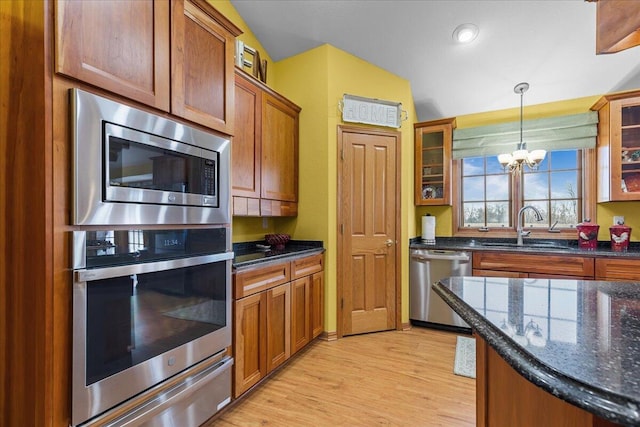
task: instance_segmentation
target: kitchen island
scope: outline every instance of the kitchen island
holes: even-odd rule
[[[477,343],[477,426],[585,426],[640,425],[640,283],[535,278],[522,279],[491,277],[451,277],[434,284],[435,291],[472,327]]]

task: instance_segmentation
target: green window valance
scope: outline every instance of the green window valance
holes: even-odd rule
[[[596,144],[598,114],[595,110],[585,113],[556,117],[528,120],[523,122],[523,140],[526,144],[528,150],[543,149],[548,151],[553,150],[594,148]],[[454,159],[497,155],[514,151],[520,140],[520,121],[463,129],[455,129],[453,133],[453,148],[452,155]]]

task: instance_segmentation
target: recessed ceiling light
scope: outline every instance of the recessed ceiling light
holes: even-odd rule
[[[476,25],[469,23],[459,25],[453,32],[453,37],[454,41],[464,44],[469,43],[476,39],[479,33],[479,29]]]

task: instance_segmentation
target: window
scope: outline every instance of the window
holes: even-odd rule
[[[468,158],[462,160],[462,195],[461,199],[463,224],[464,227],[508,227],[510,223],[509,214],[511,185],[509,173],[505,173],[495,156]]]
[[[458,233],[502,231],[504,234],[514,232],[517,222],[516,214],[523,206],[532,205],[542,213],[543,221],[536,221],[532,210],[524,211],[523,225],[532,230],[544,231],[546,238],[548,229],[557,230],[562,233],[574,233],[576,225],[586,219],[593,210],[591,196],[583,184],[588,179],[594,154],[592,149],[550,150],[537,170],[533,171],[526,166],[520,175],[505,172],[494,155],[482,157],[470,157],[454,161],[454,182],[461,184],[454,194],[458,199],[457,225]]]

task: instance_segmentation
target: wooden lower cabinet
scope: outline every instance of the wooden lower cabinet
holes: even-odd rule
[[[291,326],[291,286],[289,282],[266,291],[266,339],[267,343],[266,348],[267,355],[266,360],[266,367],[267,373],[278,367],[290,357],[291,353],[290,324]]]
[[[640,259],[618,258],[597,258],[595,261],[595,280],[618,281],[640,281]]]
[[[301,349],[322,333],[323,329],[324,272],[322,271],[296,280],[292,282],[292,301],[291,332],[292,354]]]
[[[310,305],[310,318],[311,338],[312,340],[319,336],[323,332],[324,328],[324,271],[319,271],[311,276]]]
[[[472,271],[473,276],[492,277],[520,278],[525,278],[529,277],[528,273],[513,271],[490,270],[482,269],[475,269],[475,267]]]
[[[311,331],[310,326],[310,294],[311,288],[310,284],[311,280],[311,276],[307,276],[292,282],[292,301],[291,308],[292,314],[291,318],[292,322],[291,327],[291,340],[294,353],[301,349],[309,343],[311,339],[310,335]]]
[[[513,369],[503,358],[480,337],[474,334],[476,341],[476,370],[477,374],[476,385],[477,402],[476,411],[477,415],[476,425],[480,427],[501,426],[536,427],[543,426],[566,427],[612,427],[617,425],[562,400],[530,382]]]
[[[235,370],[234,393],[236,397],[243,393],[264,378],[266,374],[286,361],[290,356],[290,282],[265,291],[235,301],[235,332],[234,337],[235,359]]]
[[[489,277],[512,277],[561,278],[571,278],[594,279],[594,258],[591,257],[547,254],[543,255],[535,255],[519,253],[478,251],[473,253],[473,275]]]
[[[323,308],[324,288],[323,255],[319,254],[286,262],[248,269],[234,274],[234,325],[233,342],[235,362],[234,367],[234,398],[238,397],[262,380],[272,371],[287,361],[291,355],[300,350],[323,332]]]

